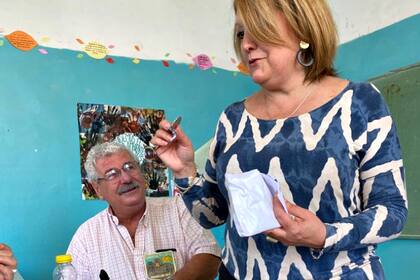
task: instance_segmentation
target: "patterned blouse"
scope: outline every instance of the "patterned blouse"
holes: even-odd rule
[[[384,279],[384,274],[379,258],[375,253],[376,244],[397,237],[402,230],[407,216],[407,200],[404,182],[404,170],[396,128],[383,97],[372,84],[349,82],[345,89],[333,99],[316,109],[296,117],[274,120],[259,120],[246,111],[243,101],[232,104],[221,114],[205,168],[204,180],[193,186],[183,197],[187,207],[203,227],[210,228],[226,223],[225,244],[222,255],[223,262],[231,275],[239,279]],[[238,173],[247,171],[257,169],[276,178],[286,199],[313,212],[325,223],[327,235],[323,251],[316,251],[306,247],[297,247],[268,242],[264,234],[247,237],[239,237],[232,218],[229,214],[229,202],[225,182],[225,173]]]

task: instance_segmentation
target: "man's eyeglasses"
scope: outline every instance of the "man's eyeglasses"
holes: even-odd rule
[[[114,182],[121,178],[122,172],[123,171],[129,175],[132,176],[138,174],[139,169],[139,165],[137,162],[133,161],[132,162],[128,162],[124,163],[121,169],[115,168],[113,168],[108,171],[104,174],[104,177],[98,177],[97,180],[98,182],[102,180],[109,182]]]

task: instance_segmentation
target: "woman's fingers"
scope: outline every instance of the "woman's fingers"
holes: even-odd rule
[[[278,228],[274,229],[264,232],[267,236],[267,241],[275,243],[274,240],[280,241],[281,243],[285,244],[286,236],[287,234],[285,230],[281,228]]]
[[[282,227],[288,227],[293,223],[293,219],[290,216],[285,210],[279,199],[278,200],[277,192],[276,192],[273,198],[273,208],[275,216]]]
[[[178,145],[182,146],[183,147],[192,147],[192,143],[188,137],[178,125],[175,129],[171,129],[171,123],[170,123],[166,120],[162,120],[159,125],[160,128],[156,131],[153,137],[150,142],[154,145],[157,146],[166,146],[176,141]]]
[[[288,210],[290,215],[292,215],[295,217],[300,219],[301,220],[305,220],[310,217],[312,213],[308,210],[301,207],[300,206],[289,203],[287,203]]]
[[[160,128],[155,133],[151,141],[152,143],[153,144],[159,146],[167,145],[171,140],[173,136],[172,133],[164,129]]]

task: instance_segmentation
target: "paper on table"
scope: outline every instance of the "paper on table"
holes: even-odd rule
[[[238,234],[242,237],[251,236],[274,228],[281,227],[274,215],[272,203],[273,196],[277,191],[280,202],[286,210],[285,200],[279,188],[279,184],[270,176],[259,172],[255,169],[247,172],[236,174],[225,174],[227,188],[230,202],[230,213],[233,218]]]

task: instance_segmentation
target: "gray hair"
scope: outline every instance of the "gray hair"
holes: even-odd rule
[[[124,145],[118,143],[112,142],[104,142],[104,143],[93,146],[88,153],[84,166],[87,176],[87,180],[92,183],[93,181],[97,180],[98,176],[96,168],[96,162],[100,159],[114,154],[120,152],[127,152],[133,159],[137,161],[137,157],[135,156],[131,150]]]

